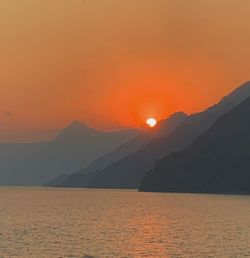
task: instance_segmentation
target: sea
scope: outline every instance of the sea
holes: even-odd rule
[[[169,193],[146,193],[130,190],[66,189],[62,188],[30,187],[0,187],[0,257],[23,257],[27,258],[52,257],[82,257],[86,258],[101,257],[187,257],[250,257],[250,196],[238,195],[177,194]]]

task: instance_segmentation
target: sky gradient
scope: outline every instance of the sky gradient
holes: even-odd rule
[[[57,0],[45,0],[41,1],[27,0],[0,0],[0,141],[31,141],[49,139],[56,130],[77,119],[101,130],[113,130],[118,128],[139,126],[149,117],[161,119],[176,111],[191,113],[196,112],[218,101],[220,97],[228,93],[234,88],[250,78],[250,26],[249,22],[250,12],[250,0],[188,0]]]

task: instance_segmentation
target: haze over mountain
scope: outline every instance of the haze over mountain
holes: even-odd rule
[[[61,174],[68,173],[78,170],[87,165],[99,156],[111,151],[116,147],[136,136],[138,134],[138,130],[134,129],[129,129],[112,132],[100,132],[83,124],[78,121],[75,121],[60,132],[54,141],[49,142],[29,143],[21,143],[17,144],[13,143],[9,143],[0,144],[0,185],[40,185],[53,178]]]
[[[104,168],[108,165],[113,163],[135,152],[147,144],[151,140],[158,137],[169,134],[171,132],[180,124],[186,119],[187,115],[182,112],[178,112],[165,119],[159,122],[155,128],[146,128],[142,129],[138,135],[132,139],[127,142],[116,148],[111,152],[98,158],[92,162],[85,168],[82,170],[67,176],[67,175],[60,176],[47,183],[47,185],[52,186],[77,187],[87,187],[89,182],[100,170]]]
[[[156,160],[173,152],[182,150],[194,141],[198,137],[213,125],[216,120],[222,115],[226,113],[250,96],[250,82],[246,82],[224,98],[217,104],[209,108],[204,111],[190,116],[171,133],[169,135],[157,138],[148,143],[147,145],[135,153],[116,162],[106,167],[97,173],[93,180],[89,183],[88,187],[109,188],[138,188],[140,184],[140,180],[145,174],[149,170],[155,165]],[[137,180],[131,180],[135,178]]]
[[[189,146],[181,152],[171,154],[166,157],[161,159],[156,165],[143,179],[140,190],[145,191],[187,192],[212,193],[230,193],[234,194],[243,193],[250,193],[250,101],[250,96],[249,98],[227,113],[221,116],[212,127]]]

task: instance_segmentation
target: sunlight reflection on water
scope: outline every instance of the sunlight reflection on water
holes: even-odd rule
[[[74,189],[26,188],[0,188],[0,257],[119,257],[250,257],[250,197],[244,196],[205,195],[179,194],[139,193],[134,191],[118,191]]]

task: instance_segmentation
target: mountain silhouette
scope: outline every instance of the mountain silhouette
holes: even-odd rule
[[[78,121],[75,121],[67,127],[60,131],[56,139],[50,142],[9,144],[8,143],[0,144],[0,185],[40,185],[57,176],[63,174],[67,174],[75,170],[79,170],[104,153],[108,153],[121,144],[133,138],[138,134],[138,130],[134,129],[129,129],[112,132],[101,132],[89,127]]]
[[[180,151],[189,145],[198,137],[213,125],[214,122],[222,115],[226,113],[250,96],[250,82],[246,82],[227,96],[222,99],[219,103],[199,113],[194,114],[185,119],[185,121],[178,126],[173,132],[165,136],[154,139],[141,149],[135,153],[117,161],[100,170],[90,182],[88,186],[90,187],[103,188],[138,188],[140,184],[140,180],[145,174],[149,170],[153,167],[158,159],[172,152]],[[131,180],[135,178],[137,180]]]
[[[176,192],[222,193],[241,194],[250,194],[250,107],[250,97],[227,113],[221,116],[210,129],[203,134],[184,150],[177,153],[173,153],[166,157],[159,160],[155,167],[145,176],[142,182],[140,190],[145,191]]]
[[[177,112],[170,116],[170,117],[159,122],[155,128],[143,128],[138,135],[127,142],[116,148],[113,151],[98,158],[92,162],[85,168],[82,170],[67,176],[62,177],[60,176],[45,184],[48,186],[53,186],[76,187],[87,187],[90,180],[94,178],[96,174],[108,165],[113,163],[124,157],[125,157],[135,152],[147,144],[151,140],[160,136],[166,135],[173,131],[176,127],[186,119],[187,115],[182,112]]]
[[[74,121],[67,127],[62,130],[61,131],[56,138],[56,141],[59,142],[59,141],[64,142],[68,142],[66,141],[73,142],[78,142],[80,138],[80,140],[85,141],[86,139],[86,137],[90,137],[94,136],[95,137],[102,134],[102,132],[98,131],[97,130],[86,125],[77,120],[75,121]]]

